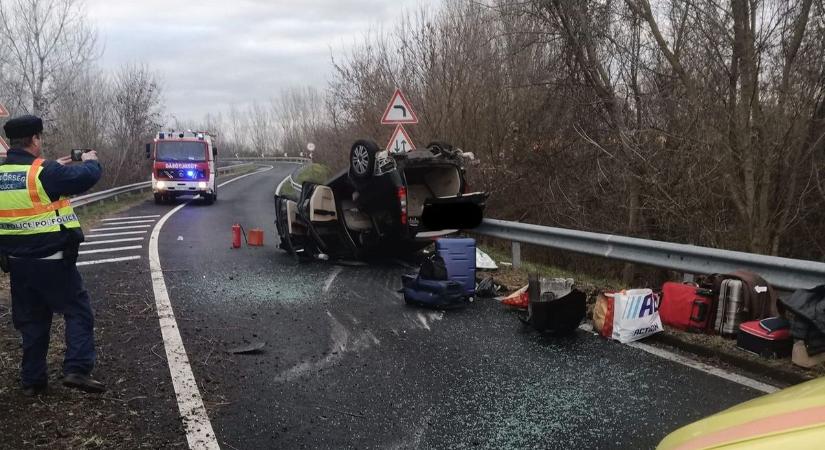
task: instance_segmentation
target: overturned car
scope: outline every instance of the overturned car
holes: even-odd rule
[[[444,143],[431,143],[426,149],[397,154],[381,151],[373,141],[359,140],[351,146],[349,167],[324,184],[303,182],[297,201],[275,194],[276,227],[280,237],[280,247],[291,254],[308,257],[323,255],[338,259],[344,259],[411,254],[429,245],[435,238],[463,229],[475,228],[481,221],[488,194],[481,192],[467,193],[464,163],[475,157]]]

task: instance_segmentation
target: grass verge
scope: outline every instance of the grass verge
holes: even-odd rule
[[[317,183],[323,183],[327,181],[331,174],[331,169],[323,164],[311,163],[298,171],[293,178],[296,183],[300,184],[306,181]],[[280,195],[290,198],[295,199],[297,198],[297,193],[290,183],[286,182],[281,189]]]

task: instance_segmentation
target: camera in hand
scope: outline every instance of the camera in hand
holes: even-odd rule
[[[72,149],[71,152],[71,160],[74,161],[82,161],[82,154],[90,151],[93,149]]]

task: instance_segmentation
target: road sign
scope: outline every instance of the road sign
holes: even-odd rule
[[[9,113],[6,107],[1,103],[0,104],[0,118],[4,118],[9,117],[10,114]]]
[[[403,126],[399,124],[396,128],[389,142],[385,148],[392,153],[402,153],[411,151],[415,149],[415,147],[412,141]]]
[[[314,143],[311,142],[307,144],[307,149],[309,152],[313,152],[314,151],[316,147]]]
[[[381,123],[385,125],[400,124],[418,124],[418,119],[409,102],[400,89],[396,89],[388,105],[382,118]]]
[[[0,157],[5,157],[7,152],[9,149],[9,147],[5,140],[1,137],[0,138]]]

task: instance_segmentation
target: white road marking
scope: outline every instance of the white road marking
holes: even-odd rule
[[[160,217],[160,215],[148,215],[146,216],[138,216],[124,217],[120,217],[103,219],[101,220],[105,222],[114,221],[124,220],[139,219],[156,219]]]
[[[114,231],[134,229],[145,228],[149,228],[153,225],[136,225],[119,227],[101,228],[94,229],[88,230],[91,232],[99,232]]]
[[[242,175],[232,179],[226,181],[218,185],[218,187],[222,187],[233,182],[246,177],[257,174],[266,172],[273,169],[275,167],[273,166],[265,166],[264,165],[263,170],[257,170],[257,171]]]
[[[278,195],[280,195],[281,189],[282,187],[289,178],[290,180],[291,175],[287,175],[276,188],[275,194]]]
[[[131,242],[140,241],[144,240],[144,237],[135,237],[133,238],[128,238],[116,239],[96,241],[88,242],[84,242],[79,245],[81,246],[97,245],[108,244],[118,243]]]
[[[128,221],[107,222],[104,226],[114,226],[127,225],[142,224],[149,223],[153,223],[157,220],[132,220]]]
[[[110,248],[98,249],[93,250],[79,251],[78,254],[83,255],[88,254],[103,253],[123,251],[142,249],[143,247],[141,244],[136,246],[131,246]]]
[[[190,449],[220,449],[219,445],[203,403],[176,321],[167,288],[165,282],[158,249],[159,236],[163,226],[170,217],[189,203],[183,203],[165,214],[155,225],[150,236],[149,251],[149,263],[160,326],[171,376],[180,414],[186,431],[187,439]],[[249,173],[229,180],[219,185],[220,187],[242,178],[266,171],[266,170]],[[267,170],[274,168],[270,165]]]
[[[129,235],[145,234],[149,231],[144,230],[142,231],[119,232],[115,233],[93,234],[89,234],[85,235],[86,238],[109,237]]]
[[[331,274],[327,279],[324,285],[323,290],[324,293],[327,293],[329,290],[336,277],[339,275],[342,270],[340,266],[335,268]]]
[[[768,393],[776,392],[781,389],[774,386],[704,363],[691,358],[674,353],[667,350],[639,342],[624,344],[651,354],[718,377],[750,388],[761,392]],[[582,324],[579,329],[596,334],[590,324]]]
[[[136,260],[141,258],[141,256],[131,256],[127,257],[113,258],[99,260],[85,261],[77,262],[76,264],[77,266],[96,265],[100,264],[113,263],[127,261]]]

